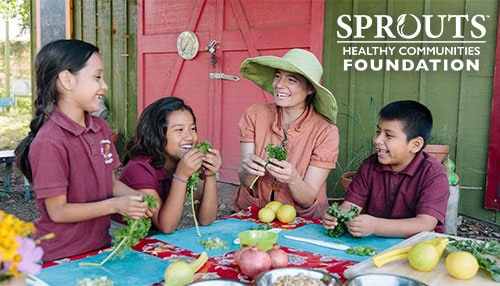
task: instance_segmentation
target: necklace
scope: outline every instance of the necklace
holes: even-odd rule
[[[284,117],[284,113],[282,113],[281,118],[281,119],[283,123],[283,138],[281,143],[281,147],[285,148],[287,141],[287,131],[289,128],[291,123],[293,122],[302,116],[303,112],[304,113],[306,109],[305,107],[300,113],[298,116],[286,123],[285,122]]]

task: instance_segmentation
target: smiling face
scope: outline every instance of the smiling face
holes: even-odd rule
[[[102,59],[98,53],[94,53],[87,62],[84,68],[83,68],[75,74],[71,74],[74,79],[74,83],[70,99],[76,107],[88,112],[94,112],[99,110],[99,106],[103,96],[108,89],[108,87],[104,80],[104,67]]]
[[[407,137],[404,131],[402,122],[398,120],[386,120],[380,119],[377,126],[377,131],[373,138],[373,143],[378,156],[378,161],[382,164],[391,166],[392,170],[398,172],[404,170],[413,159],[415,155],[421,148],[421,143],[424,141],[419,137],[407,141]]]
[[[295,107],[304,108],[306,99],[308,95],[314,93],[314,89],[309,85],[307,79],[302,75],[297,73],[293,73],[281,70],[276,70],[274,77],[273,84],[275,101],[278,106],[285,107]]]
[[[167,121],[166,142],[165,151],[168,157],[179,161],[184,155],[187,152],[194,147],[197,142],[198,138],[195,121],[191,113],[187,110],[178,110],[171,112],[168,116]]]

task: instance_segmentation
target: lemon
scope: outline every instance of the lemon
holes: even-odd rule
[[[478,271],[479,267],[477,260],[471,253],[464,251],[457,251],[449,254],[447,257],[445,262],[448,273],[453,277],[457,279],[466,280],[471,278],[475,276]]]
[[[420,242],[413,246],[410,250],[408,254],[408,259],[411,266],[416,270],[425,272],[433,270],[439,262],[441,256],[439,252],[433,244],[426,243],[424,242]]]
[[[282,204],[281,202],[277,201],[271,201],[264,206],[270,208],[275,212],[273,213],[276,213],[278,209]]]
[[[267,223],[272,222],[275,218],[275,213],[272,209],[268,207],[264,207],[259,210],[258,215],[259,220],[263,223]]]
[[[288,204],[284,204],[280,206],[277,211],[276,216],[280,222],[285,223],[289,223],[293,221],[295,219],[296,215],[296,210],[294,207],[294,206]]]

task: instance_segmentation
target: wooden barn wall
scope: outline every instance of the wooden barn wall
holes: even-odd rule
[[[492,0],[355,0],[326,0],[324,51],[323,58],[325,69],[323,82],[335,93],[339,106],[338,125],[341,137],[338,169],[332,172],[328,180],[331,197],[342,197],[343,191],[338,183],[341,170],[345,169],[362,147],[369,145],[376,121],[376,113],[384,105],[397,99],[415,99],[427,105],[433,113],[436,133],[448,135],[446,139],[451,148],[450,156],[456,163],[457,172],[460,176],[460,192],[459,213],[499,223],[500,213],[483,209],[486,175],[488,136],[492,93],[497,24],[496,20],[487,21],[487,44],[482,46],[480,57],[481,67],[479,72],[398,72],[392,71],[372,72],[344,71],[342,66],[344,57],[341,46],[336,43],[337,17],[344,14],[391,15],[412,14],[416,15],[433,14],[486,14],[491,19],[498,19],[498,0]],[[112,127],[120,130],[123,137],[132,132],[137,118],[136,73],[136,1],[116,0],[74,0],[74,38],[82,39],[98,45],[103,55],[106,67],[106,78],[110,89],[105,97],[112,114],[110,121]],[[464,25],[465,32],[471,29],[470,25]]]
[[[105,100],[110,110],[110,118],[108,118],[111,127],[120,131],[121,139],[118,146],[122,152],[124,140],[132,131],[135,125],[137,116],[136,71],[136,1],[124,0],[73,0],[73,38],[80,39],[94,44],[98,46],[103,57],[105,68],[105,79],[109,87]]]
[[[339,164],[337,170],[332,172],[328,181],[330,186],[338,186],[328,194],[332,197],[343,197],[343,189],[337,184],[340,174],[357,154],[359,149],[371,141],[377,111],[387,103],[401,99],[411,99],[420,101],[430,108],[434,118],[434,132],[445,136],[450,148],[450,156],[456,163],[456,171],[460,177],[460,190],[459,213],[491,221],[500,222],[500,212],[486,210],[484,206],[487,163],[487,152],[489,133],[497,28],[498,0],[417,0],[413,1],[397,0],[374,1],[370,0],[326,0],[324,62],[324,82],[335,94],[339,107],[338,125],[341,138],[340,145]],[[412,71],[343,71],[343,60],[350,57],[343,54],[342,45],[337,43],[337,18],[343,14],[354,15],[392,15],[394,19],[403,14],[425,15],[432,14],[487,15],[485,44],[480,45],[480,71],[445,72],[441,71],[424,72]],[[467,24],[462,27],[467,34],[471,29],[471,25]],[[375,32],[372,28],[367,34],[373,36]]]

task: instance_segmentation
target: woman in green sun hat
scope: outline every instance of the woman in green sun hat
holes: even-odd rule
[[[233,200],[233,208],[237,211],[252,205],[263,207],[271,200],[293,205],[297,211],[297,215],[304,217],[320,218],[328,207],[326,191],[326,179],[331,169],[335,168],[338,152],[339,139],[338,130],[335,125],[337,109],[336,100],[332,93],[320,84],[323,68],[313,53],[302,49],[291,49],[283,57],[271,56],[263,56],[245,59],[240,68],[241,74],[274,97],[274,103],[252,105],[244,113],[239,122],[240,134],[241,160],[238,175],[241,183]],[[264,168],[267,153],[264,149],[270,143],[283,146],[288,152],[286,160],[280,161],[274,159]],[[251,189],[249,187],[256,176],[260,177]]]

